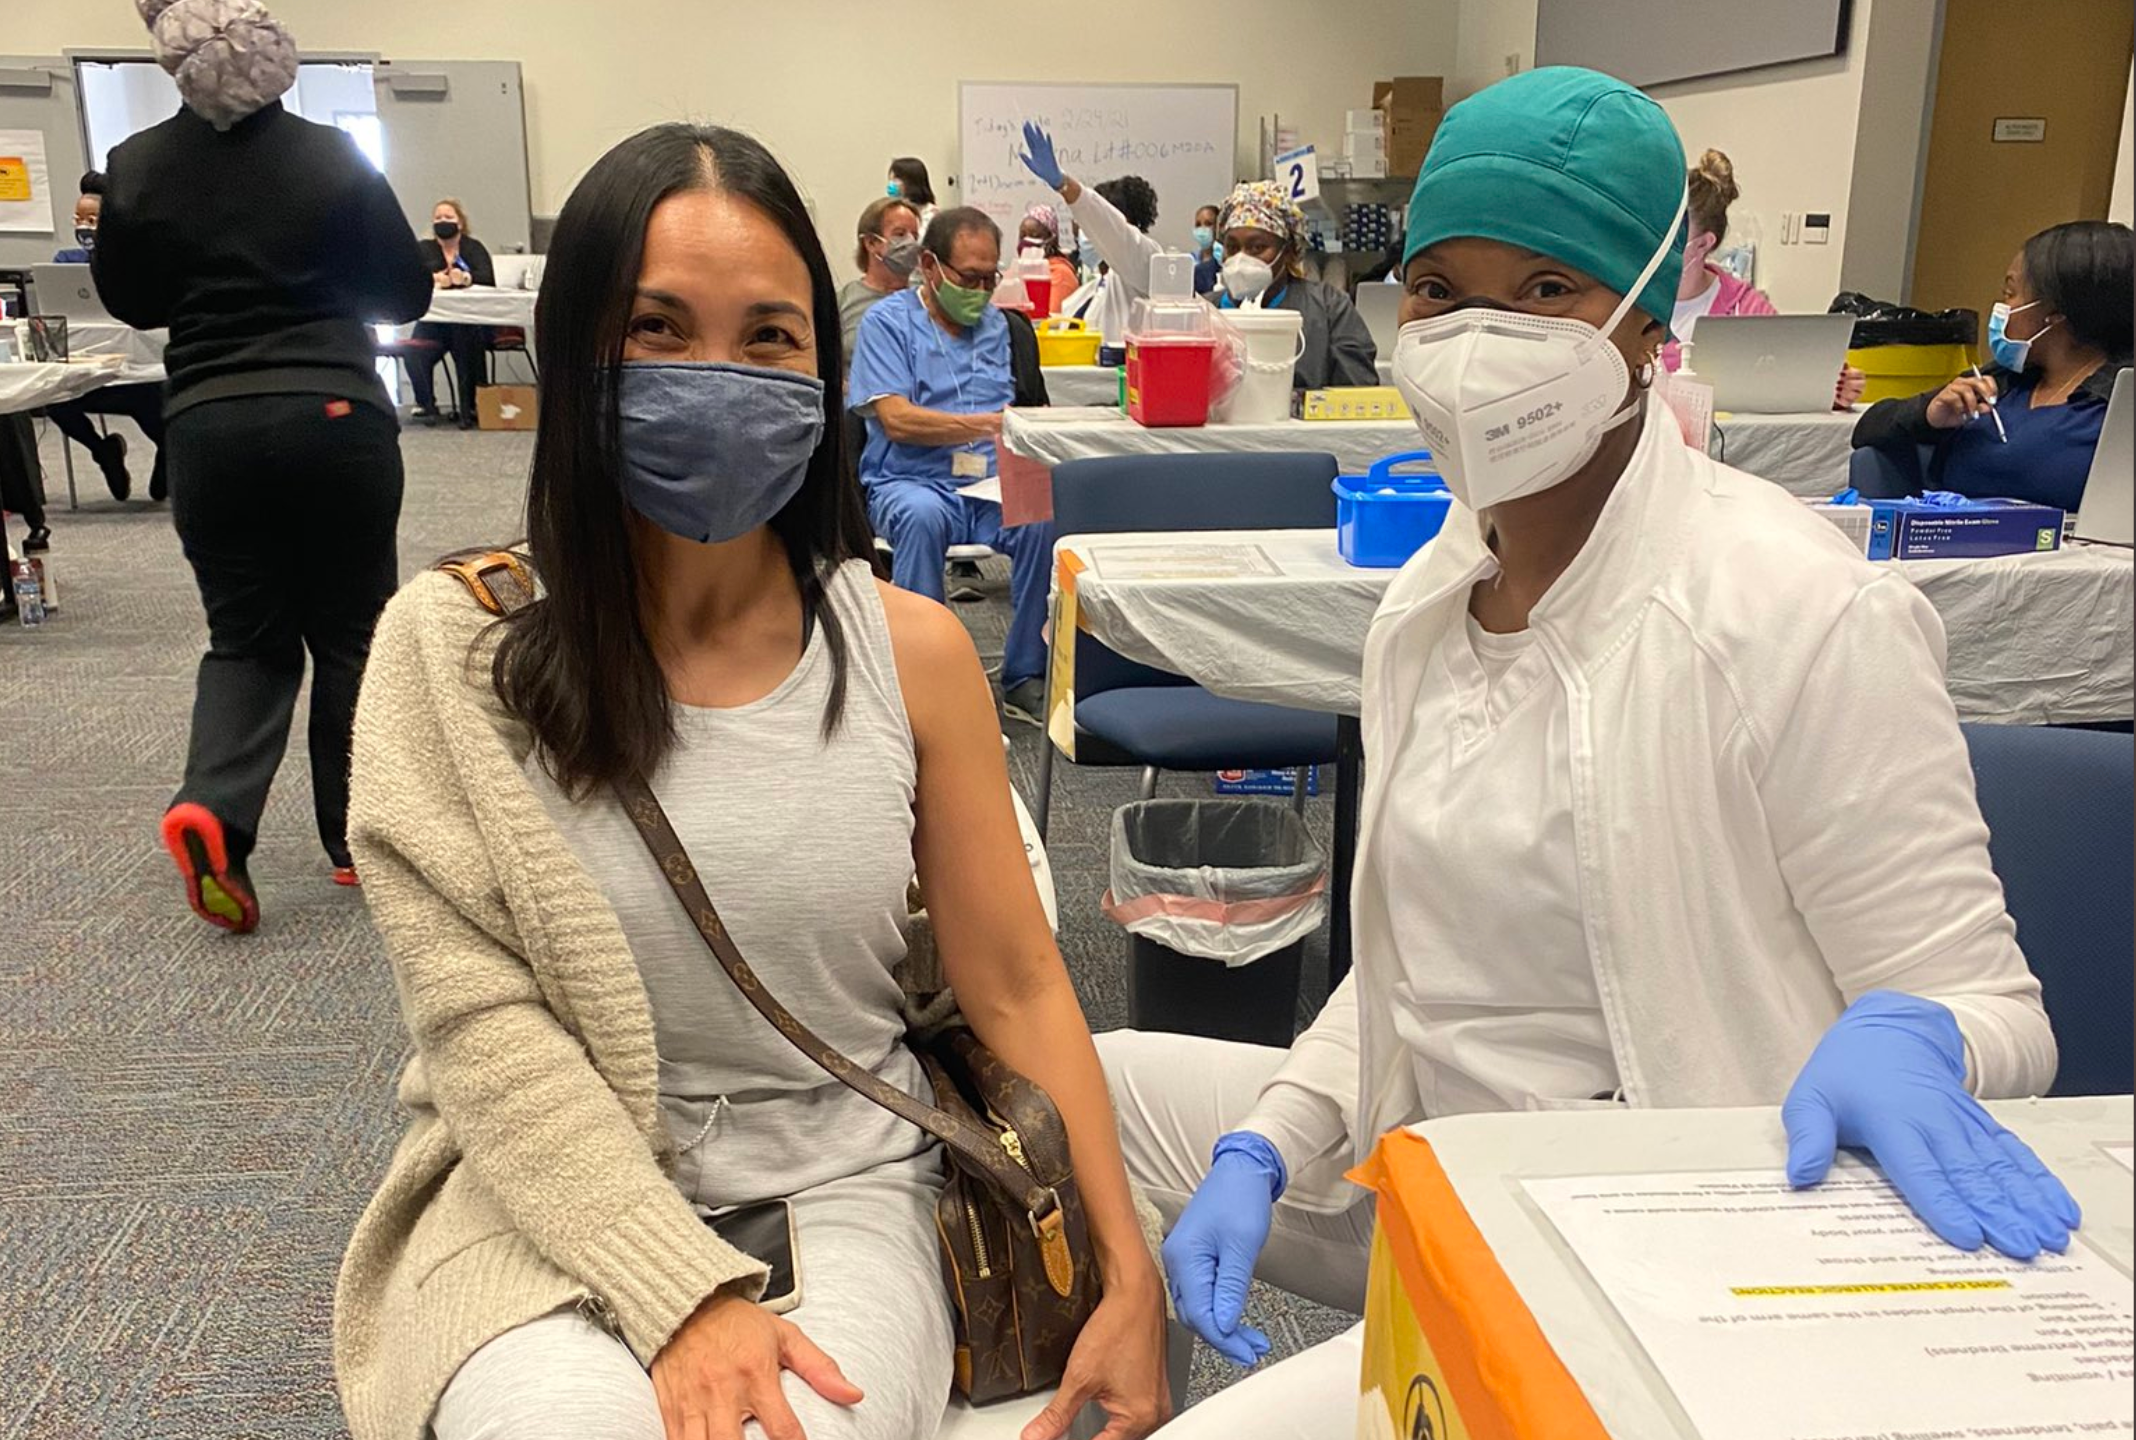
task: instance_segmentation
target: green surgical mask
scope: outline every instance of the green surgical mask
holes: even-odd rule
[[[935,298],[944,315],[955,324],[966,328],[976,324],[984,314],[991,299],[990,290],[964,287],[954,284],[945,277],[937,276]]]

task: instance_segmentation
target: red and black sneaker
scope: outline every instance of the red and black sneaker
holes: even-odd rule
[[[259,907],[246,873],[230,863],[228,847],[222,823],[212,812],[195,802],[175,804],[161,820],[161,838],[186,881],[188,903],[198,916],[209,923],[236,933],[249,933],[259,924]]]

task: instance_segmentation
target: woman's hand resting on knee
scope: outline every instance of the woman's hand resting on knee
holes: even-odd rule
[[[861,1402],[863,1393],[844,1377],[837,1364],[792,1324],[737,1296],[716,1296],[699,1307],[656,1355],[649,1369],[669,1440],[740,1440],[744,1420],[755,1418],[770,1440],[803,1440],[804,1431],[781,1389],[781,1371],[791,1370],[827,1401],[848,1406]]]

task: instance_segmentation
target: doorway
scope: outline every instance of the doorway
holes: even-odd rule
[[[1961,306],[1987,314],[2010,259],[2029,236],[2055,223],[2107,217],[2136,25],[2128,0],[2056,0],[2047,4],[2010,5],[2006,0],[1947,0],[1910,293],[1913,304],[1928,311]]]

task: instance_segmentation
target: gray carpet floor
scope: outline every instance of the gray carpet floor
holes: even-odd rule
[[[378,1178],[398,1130],[391,1090],[406,1044],[388,971],[358,894],[332,886],[313,833],[303,744],[291,749],[270,802],[253,868],[266,918],[260,933],[239,939],[205,927],[189,914],[154,829],[184,762],[193,672],[205,638],[199,605],[164,506],[113,500],[78,453],[81,510],[66,509],[57,434],[43,433],[61,610],[43,629],[0,628],[0,946],[0,1440],[127,1437],[336,1437],[344,1434],[330,1376],[328,1326],[333,1279],[351,1223]],[[516,536],[531,436],[415,430],[404,438],[409,482],[399,545],[404,573],[452,549]],[[1062,908],[1062,949],[1094,1030],[1127,1023],[1123,936],[1100,912],[1110,813],[1137,795],[1133,772],[1058,770],[1050,851]],[[1249,1317],[1269,1331],[1279,1358],[1336,1333],[1350,1319],[1259,1288]],[[978,602],[955,606],[985,652],[998,655],[1007,614],[1005,573],[988,573]],[[1039,736],[1014,726],[1013,769],[1027,798],[1036,784]],[[1325,931],[1307,946],[1303,994],[1324,992]],[[1203,1349],[1196,1358],[1196,1396],[1228,1382],[1229,1368]],[[1209,776],[1166,776],[1162,794],[1208,795]],[[1320,799],[1308,819],[1325,845],[1330,802]],[[136,437],[134,471],[145,490],[148,450]]]

